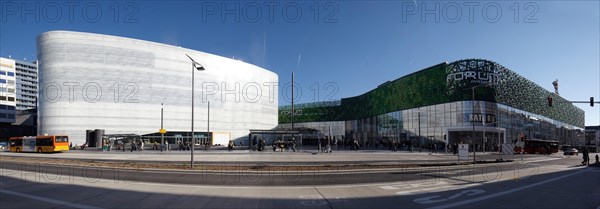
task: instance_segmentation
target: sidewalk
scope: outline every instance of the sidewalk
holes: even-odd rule
[[[342,150],[331,153],[322,153],[315,150],[302,150],[295,152],[273,152],[272,150],[260,152],[245,150],[235,150],[231,151],[223,150],[194,150],[194,161],[200,163],[212,163],[219,164],[224,163],[233,164],[256,163],[299,164],[329,164],[333,163],[348,164],[391,164],[457,162],[457,156],[450,154],[443,153],[415,152],[404,151],[392,152],[385,150],[364,150],[354,151]],[[57,153],[23,153],[1,152],[0,156],[28,157],[39,158],[66,159],[96,160],[105,161],[124,161],[168,163],[169,162],[190,162],[190,151],[169,151],[145,150],[140,152],[120,151],[103,152],[97,149],[87,149],[85,150],[72,150],[67,152]],[[494,152],[478,152],[476,155],[478,161],[483,160],[494,160],[498,158],[498,154]],[[524,155],[525,159],[534,158],[546,158],[550,157],[559,158],[563,157],[556,153],[550,156],[540,155]],[[512,156],[500,156],[504,159],[512,159],[521,158],[520,154]]]

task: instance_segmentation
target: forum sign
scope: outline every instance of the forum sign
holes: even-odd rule
[[[474,86],[483,85],[494,84],[500,79],[502,66],[494,62],[478,59],[471,59],[467,60],[462,60],[450,63],[446,69],[446,81],[449,91],[448,93],[451,94],[462,91]]]

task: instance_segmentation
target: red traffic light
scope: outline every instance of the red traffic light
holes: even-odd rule
[[[547,97],[548,105],[550,107],[552,107],[553,99],[552,97]]]

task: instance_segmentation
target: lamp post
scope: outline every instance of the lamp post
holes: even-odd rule
[[[162,132],[163,128],[163,103],[161,103],[161,145],[160,143],[161,152],[163,152],[164,138],[164,133],[162,133],[163,131]]]
[[[490,84],[486,84],[482,85],[478,85],[471,87],[472,95],[472,113],[471,117],[472,129],[472,142],[475,143],[475,92],[475,88],[485,86],[490,86]],[[473,162],[475,165],[476,161],[476,151],[477,145],[476,147],[474,143],[473,158]],[[483,115],[482,116],[483,118]],[[485,127],[484,128],[485,130]]]
[[[206,70],[205,69],[201,64],[197,62],[188,55],[186,53],[186,55],[192,62],[192,79],[191,86],[192,84],[191,91],[192,89],[191,102],[191,151],[190,168],[193,169],[194,165],[194,157],[193,159],[194,146],[195,142],[194,141],[194,74],[195,70],[202,71]]]
[[[418,110],[418,141],[419,151],[420,153],[422,148],[421,135],[421,126],[420,107]]]

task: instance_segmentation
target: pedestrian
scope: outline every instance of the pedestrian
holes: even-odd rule
[[[582,155],[583,160],[581,164],[583,166],[585,166],[589,161],[589,155],[586,154],[587,150],[585,149],[584,148]]]
[[[595,156],[595,164],[600,164],[599,157],[599,156],[597,153]]]
[[[590,158],[589,155],[589,150],[586,149],[588,148],[584,148],[584,152],[586,157],[586,165],[589,165]]]
[[[296,142],[295,138],[292,138],[292,148],[293,152],[296,152]]]
[[[131,142],[130,147],[131,145],[131,151],[132,153],[135,149],[135,142]]]
[[[453,155],[457,155],[458,149],[458,145],[456,142],[453,146]]]
[[[234,146],[233,142],[231,141],[233,140],[229,140],[228,145],[228,150],[231,151],[233,150]]]
[[[140,151],[142,151],[144,147],[144,144],[143,139],[140,143]]]

